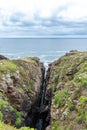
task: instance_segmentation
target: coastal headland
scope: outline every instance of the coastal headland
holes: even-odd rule
[[[61,57],[57,60],[51,63],[49,63],[48,68],[49,69],[45,68],[44,63],[41,62],[39,58],[35,57],[28,57],[17,59],[11,60],[7,58],[4,56],[0,55],[0,129],[11,130],[18,130],[16,129],[23,130],[35,130],[33,129],[42,130],[86,130],[87,128],[87,53],[86,51],[80,52],[82,51],[72,50]]]

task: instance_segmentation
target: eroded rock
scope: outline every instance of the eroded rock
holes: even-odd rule
[[[0,67],[0,102],[1,102],[0,111],[3,116],[2,115],[4,123],[8,123],[16,126],[19,127],[22,125],[24,125],[25,117],[26,119],[27,114],[31,108],[32,106],[32,104],[34,104],[38,98],[40,91],[40,89],[42,81],[42,77],[43,65],[39,60],[38,58],[33,58],[29,57],[21,59],[15,60],[9,60],[3,56],[1,56]]]
[[[86,103],[87,95],[87,52],[71,51],[70,52],[66,54],[57,60],[50,64],[49,79],[48,78],[47,92],[50,91],[52,92],[52,97],[51,95],[52,100],[51,109],[51,125],[46,129],[55,130],[69,130],[67,129],[74,130],[80,130],[87,129],[86,115],[87,107]]]

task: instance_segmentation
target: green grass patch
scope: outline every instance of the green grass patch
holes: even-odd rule
[[[0,121],[2,121],[3,115],[1,111],[0,112]]]
[[[83,77],[82,76],[81,81],[82,86],[87,86],[87,77]]]
[[[20,127],[22,122],[21,118],[17,118],[15,122],[15,125],[18,127]]]
[[[24,127],[19,128],[21,129],[14,128],[16,127],[11,126],[8,124],[4,124],[4,123],[0,121],[0,130],[35,130],[34,128]]]
[[[15,72],[17,68],[16,63],[15,65],[12,61],[8,60],[2,60],[0,66],[0,72],[2,72],[6,73],[10,71],[11,72]]]
[[[9,104],[8,103],[8,102],[2,99],[0,99],[0,109],[2,109]]]
[[[17,117],[15,123],[16,126],[19,127],[21,126],[22,120],[22,113],[18,111],[16,111],[16,115]]]
[[[67,88],[63,88],[65,89],[60,90],[55,93],[54,102],[55,106],[57,103],[59,106],[63,106],[65,102],[65,101],[68,97],[68,92]]]
[[[74,110],[74,106],[73,103],[72,103],[69,101],[67,101],[67,105],[70,111]]]
[[[18,90],[19,92],[23,93],[24,91],[22,87],[20,86],[19,85]]]
[[[32,57],[28,57],[21,59],[21,60],[31,63],[35,65],[37,65],[37,64],[36,60]]]
[[[82,106],[85,106],[87,103],[87,97],[85,96],[81,96],[80,98],[80,102]]]
[[[52,126],[52,130],[58,130],[58,121],[54,120],[56,121],[53,121]]]
[[[80,106],[78,108],[78,112],[77,121],[80,123],[85,123],[86,127],[87,125],[87,110],[86,112],[87,108],[87,105],[86,107],[87,101],[87,97],[85,96],[81,96],[79,100],[80,100]]]
[[[9,109],[11,112],[15,111],[15,108],[14,110],[13,105],[12,107],[10,104]]]
[[[54,84],[49,84],[48,87],[52,92],[55,92],[56,88],[56,85]]]
[[[33,88],[31,84],[30,84],[26,87],[30,90],[34,89]]]

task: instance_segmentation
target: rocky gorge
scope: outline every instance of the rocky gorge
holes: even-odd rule
[[[74,50],[76,51],[71,51],[50,64],[48,70],[46,71],[43,63],[36,57],[28,57],[14,60],[10,60],[4,56],[0,55],[0,118],[1,122],[4,122],[4,124],[8,124],[16,127],[15,129],[23,128],[21,129],[24,130],[30,130],[30,128],[33,128],[39,130],[86,130],[87,128],[87,52],[82,52],[78,51]]]

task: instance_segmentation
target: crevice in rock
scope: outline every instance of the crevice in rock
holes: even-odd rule
[[[50,68],[47,69],[44,65],[42,72],[43,77],[42,78],[42,83],[39,96],[38,97],[36,101],[31,107],[31,108],[26,117],[25,122],[25,126],[28,126],[32,128],[32,127],[37,129],[38,130],[45,130],[46,128],[50,123],[50,119],[51,119],[50,115],[51,101],[51,93],[50,89],[48,92],[47,89],[47,85],[49,78],[50,72]]]

